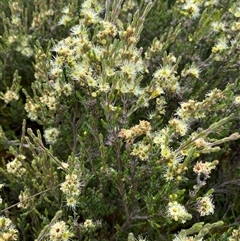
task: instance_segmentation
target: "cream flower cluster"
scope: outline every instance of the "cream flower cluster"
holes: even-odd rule
[[[174,202],[170,202],[168,205],[167,213],[170,218],[178,222],[180,222],[184,223],[192,218],[192,215],[188,213],[185,207],[179,203],[175,201]]]
[[[176,60],[175,57],[173,60],[173,56],[167,56],[168,62],[170,63],[165,64],[162,66],[153,74],[155,85],[156,88],[161,88],[163,93],[166,92],[179,93],[180,89],[180,87],[178,81],[180,77],[180,76],[177,75],[177,72],[174,64]]]
[[[25,109],[28,114],[28,118],[29,118],[34,121],[37,120],[38,116],[38,110],[40,109],[40,105],[36,103],[33,102],[30,98],[31,97],[27,97],[27,100],[25,105]]]
[[[142,121],[140,120],[138,125],[136,125],[132,127],[129,129],[121,129],[121,130],[118,135],[119,137],[123,138],[128,141],[132,141],[137,137],[142,135],[146,135],[150,134],[151,128],[151,126],[149,122],[147,121]]]
[[[22,209],[26,209],[31,207],[33,203],[33,198],[31,198],[31,195],[28,189],[25,190],[20,192],[19,196],[18,197],[20,202],[17,206],[17,207]]]
[[[21,177],[26,171],[26,170],[23,166],[23,161],[27,158],[23,155],[19,155],[16,157],[11,161],[6,164],[7,172],[15,175],[19,177]]]
[[[190,67],[184,68],[181,73],[181,76],[184,77],[188,76],[192,76],[198,79],[200,75],[201,71],[202,70],[193,63]]]
[[[4,100],[4,102],[7,104],[14,100],[18,100],[19,99],[19,95],[15,92],[11,90],[8,89],[4,95],[2,96],[4,97],[0,97]]]
[[[74,209],[76,208],[77,204],[77,199],[80,194],[81,190],[82,189],[80,189],[82,185],[80,181],[78,176],[75,174],[67,174],[65,177],[65,182],[62,183],[60,188],[63,193],[65,194],[66,198],[66,205],[71,208]]]
[[[230,237],[229,237],[228,241],[236,241],[240,240],[240,228],[236,229],[233,229],[233,230]]]
[[[0,99],[1,99],[7,104],[8,104],[13,101],[17,101],[19,98],[19,91],[21,87],[20,84],[21,78],[18,74],[18,71],[15,71],[12,82],[12,86],[10,87],[11,88],[7,87],[6,93],[0,92]]]
[[[188,236],[181,234],[177,235],[175,235],[174,239],[171,241],[203,241],[203,238],[197,238],[193,236]]]
[[[64,221],[59,221],[55,223],[51,226],[49,233],[49,236],[51,241],[66,241],[70,240],[70,239],[73,235],[73,233],[71,233],[67,225]]]
[[[123,29],[120,23],[117,24],[113,21],[106,18],[102,19],[102,14],[104,7],[98,0],[87,0],[82,3],[79,23],[70,29],[70,36],[57,42],[52,48],[53,57],[47,66],[50,81],[43,84],[39,80],[36,84],[35,89],[38,94],[34,99],[28,96],[25,107],[29,118],[33,120],[44,118],[44,112],[48,112],[48,116],[53,116],[63,105],[61,99],[62,95],[69,96],[79,91],[87,96],[95,98],[99,95],[104,96],[102,103],[103,108],[113,112],[120,111],[122,103],[118,103],[115,99],[108,100],[108,96],[131,95],[135,98],[139,106],[148,106],[148,101],[163,91],[152,92],[157,88],[151,88],[150,93],[140,86],[142,72],[147,71],[142,58],[142,49],[138,49],[135,45],[138,37],[136,28],[132,26]],[[66,24],[71,19],[69,6],[62,10],[65,17],[60,20],[61,24]],[[93,35],[91,28],[97,29]],[[124,47],[119,47],[120,41]],[[114,106],[116,102],[120,106]]]
[[[211,196],[205,196],[201,198],[200,198],[197,203],[197,210],[200,214],[200,216],[206,216],[214,213],[214,209],[215,207],[213,203],[213,200]]]
[[[0,216],[0,240],[3,241],[13,241],[18,240],[18,232],[15,228],[15,227],[10,219],[3,216]]]
[[[206,175],[204,176],[209,176],[209,175],[214,168],[215,170],[217,163],[218,165],[218,161],[212,162],[206,162],[198,161],[195,165],[193,169],[194,172],[199,175],[202,174]]]
[[[194,19],[200,16],[200,12],[202,5],[203,1],[193,0],[186,0],[182,1],[177,1],[177,2],[179,5],[180,9],[178,11],[183,15],[189,18]]]
[[[186,102],[184,102],[180,103],[180,108],[176,111],[176,115],[180,117],[183,121],[188,122],[188,123],[194,120],[205,118],[206,118],[206,113],[208,113],[208,111],[212,111],[213,107],[219,102],[223,101],[226,97],[225,98],[224,92],[216,88],[212,90],[207,94],[206,93],[206,97],[203,101],[199,102],[195,100],[191,99]]]
[[[49,128],[44,131],[44,135],[46,142],[50,144],[54,144],[57,140],[57,138],[59,135],[59,130],[56,128]]]
[[[150,144],[146,144],[143,142],[140,141],[135,144],[133,144],[133,149],[131,153],[130,154],[134,156],[138,156],[140,159],[141,160],[147,160],[149,157],[149,151],[151,147],[151,145]]]

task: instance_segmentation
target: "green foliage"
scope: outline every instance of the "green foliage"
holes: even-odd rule
[[[2,159],[0,167],[0,211],[4,216],[0,218],[0,240],[23,240],[174,240],[238,240],[238,229],[234,229],[238,221],[238,195],[235,188],[228,190],[234,197],[228,198],[220,193],[232,185],[238,185],[239,166],[229,162],[229,157],[236,149],[234,145],[239,138],[238,125],[240,99],[239,92],[239,40],[240,36],[239,17],[239,6],[233,1],[202,1],[198,0],[156,1],[91,0],[79,1],[38,1],[17,0],[2,2],[0,29],[0,77],[3,84],[0,90],[1,111],[0,130],[0,152]],[[229,211],[230,205],[236,218],[232,217]],[[236,165],[233,171],[227,169],[232,165]],[[227,173],[223,179],[220,173]]]

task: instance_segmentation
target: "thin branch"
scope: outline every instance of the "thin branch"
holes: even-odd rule
[[[16,206],[29,200],[35,197],[45,193],[55,188],[59,187],[62,183],[61,183],[59,184],[58,184],[43,191],[37,193],[29,197],[24,200],[14,204],[0,211],[0,213],[2,213]]]

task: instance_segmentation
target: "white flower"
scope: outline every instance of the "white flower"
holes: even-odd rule
[[[91,219],[86,219],[84,223],[84,227],[87,229],[95,227],[95,226]]]
[[[212,52],[215,53],[221,52],[226,49],[228,48],[227,42],[226,38],[222,38],[218,40],[218,41],[212,49]]]
[[[62,91],[65,96],[69,96],[71,93],[73,89],[72,85],[69,83],[65,83],[64,85],[63,83],[62,90]]]
[[[191,18],[196,18],[200,15],[199,12],[200,11],[199,4],[198,4],[193,0],[187,0],[185,4],[182,7],[182,9],[188,12],[189,16],[193,17]]]
[[[71,208],[74,209],[76,208],[77,202],[76,198],[72,196],[68,197],[66,199],[67,204],[66,205]]]
[[[162,67],[155,72],[154,74],[154,78],[157,79],[163,79],[161,78],[167,79],[172,76],[173,72],[174,73],[173,69],[169,66],[168,65],[163,67]]]
[[[73,36],[74,35],[82,35],[87,36],[87,30],[83,24],[79,24],[74,26],[70,29],[70,30]]]
[[[236,95],[238,96],[235,96],[234,102],[236,105],[240,105],[240,95]]]
[[[187,123],[179,119],[175,118],[174,118],[169,121],[169,125],[175,128],[176,133],[181,134],[179,135],[184,136],[186,133],[188,129],[188,127]]]
[[[16,157],[13,161],[7,163],[6,168],[7,166],[7,172],[9,173],[16,174],[22,166],[22,164],[19,160],[18,161]]]
[[[7,104],[12,101],[14,100],[18,100],[19,96],[18,94],[11,90],[7,90],[3,97],[1,98],[5,100],[3,101]]]
[[[200,216],[206,216],[214,213],[214,209],[215,207],[213,203],[212,197],[210,196],[204,196],[206,197],[202,197],[199,201],[198,199],[197,208],[197,209],[200,214]]]
[[[56,142],[57,140],[57,138],[59,134],[59,130],[56,128],[49,128],[44,131],[44,136],[47,143],[52,144]]]
[[[67,6],[63,8],[61,12],[65,14],[70,14],[70,10],[68,6]]]
[[[64,221],[61,221],[57,222],[53,225],[52,226],[49,233],[50,234],[50,238],[53,240],[62,240],[59,238],[62,238],[63,234],[66,230],[67,229],[66,224]]]
[[[216,168],[216,166],[215,166],[210,162],[204,162],[200,161],[196,163],[193,169],[194,172],[199,175],[202,174],[206,175],[208,176],[211,172],[211,170]]]
[[[63,15],[60,19],[58,23],[58,25],[67,25],[67,23],[68,23],[73,19],[68,15]]]
[[[227,25],[223,22],[217,21],[214,22],[213,21],[211,25],[213,30],[213,31],[219,33],[217,32],[225,31],[226,30],[226,26],[224,25]]]
[[[176,202],[171,202],[168,204],[168,208],[167,212],[170,217],[176,221],[181,221],[179,222],[185,223],[187,219],[188,220],[192,218],[192,217],[187,211],[185,207],[184,206],[180,204],[175,201]]]

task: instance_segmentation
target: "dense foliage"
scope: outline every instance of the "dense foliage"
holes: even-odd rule
[[[130,240],[170,240],[174,241],[223,240],[235,241],[240,239],[239,214],[239,141],[240,87],[239,83],[240,23],[240,5],[233,0],[175,0],[164,1],[130,0],[58,0],[29,1],[25,0],[1,0],[0,5],[0,110],[0,213],[0,240]]]

